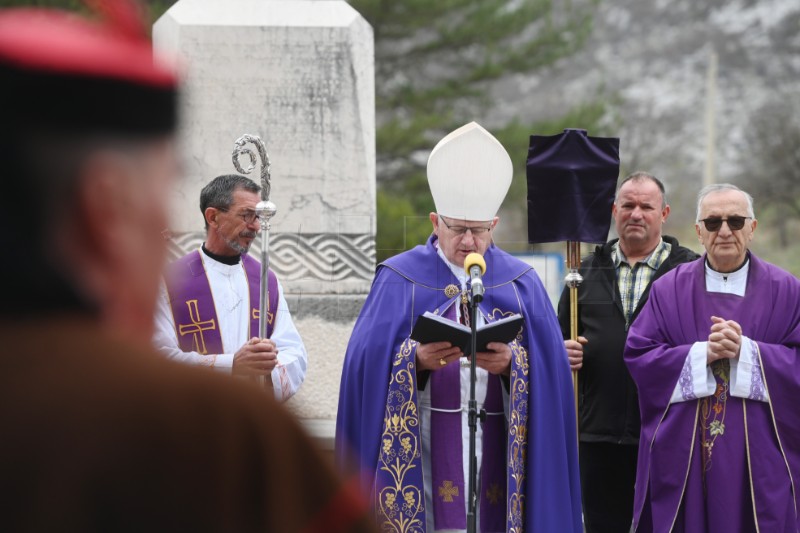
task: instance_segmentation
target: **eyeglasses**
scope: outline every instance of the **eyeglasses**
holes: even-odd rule
[[[712,232],[720,231],[723,222],[727,222],[729,229],[733,231],[741,230],[744,226],[746,220],[750,219],[753,217],[731,216],[724,219],[720,217],[711,217],[700,220],[704,225],[707,231]]]
[[[492,230],[492,226],[473,226],[449,225],[443,217],[440,214],[438,217],[445,225],[449,230],[453,232],[457,235],[461,236],[465,235],[468,230],[474,235],[481,235],[486,233]]]
[[[235,213],[235,215],[241,218],[245,223],[249,224],[253,224],[256,220],[260,221],[261,217],[254,211],[249,210],[243,213]],[[229,210],[225,208],[216,208],[220,211],[225,212],[229,212]]]

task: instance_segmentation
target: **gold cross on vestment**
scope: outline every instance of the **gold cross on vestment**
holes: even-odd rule
[[[496,483],[492,483],[488,489],[487,488],[486,495],[488,500],[490,504],[497,504],[501,495],[501,491],[499,485]]]
[[[203,334],[203,331],[212,330],[216,330],[216,323],[215,319],[201,321],[199,314],[197,299],[187,301],[186,304],[189,310],[189,315],[192,322],[188,324],[181,324],[178,329],[181,336],[193,334],[193,346],[196,351],[201,354],[206,355],[207,351]]]
[[[260,311],[258,308],[254,308],[253,307],[251,317],[256,320],[260,318]],[[267,322],[272,325],[274,318],[274,314],[269,312],[267,314]]]
[[[443,484],[438,489],[439,496],[442,497],[443,501],[447,503],[451,503],[454,501],[453,497],[459,495],[459,491],[458,487],[453,486],[453,481],[443,481]]]

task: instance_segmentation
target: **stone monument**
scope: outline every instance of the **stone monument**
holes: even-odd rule
[[[375,125],[373,33],[370,26],[347,2],[334,0],[179,0],[156,22],[152,36],[158,52],[179,59],[186,74],[182,143],[186,175],[174,200],[173,253],[176,257],[198,247],[205,236],[198,201],[201,188],[216,175],[236,172],[230,159],[235,140],[245,133],[262,137],[271,161],[271,199],[279,209],[272,221],[270,237],[270,265],[282,282],[289,305],[310,356],[307,377],[298,394],[287,403],[327,447],[331,446],[343,357],[350,333],[373,277],[375,265]],[[250,251],[258,259],[259,239]],[[257,168],[250,177],[260,181]]]

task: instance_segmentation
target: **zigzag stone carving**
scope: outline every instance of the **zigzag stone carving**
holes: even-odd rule
[[[335,234],[329,233],[313,234],[279,233],[270,235],[270,267],[282,281],[315,280],[330,282],[348,280],[361,280],[372,281],[375,269],[375,247],[374,236],[369,234]],[[173,234],[169,244],[170,261],[200,247],[206,235],[201,232]],[[256,239],[249,252],[256,259],[260,259],[260,240]]]

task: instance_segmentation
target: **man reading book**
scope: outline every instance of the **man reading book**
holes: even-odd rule
[[[426,243],[379,264],[372,288],[354,328],[345,357],[337,423],[337,461],[344,470],[361,470],[364,491],[369,496],[383,530],[465,531],[469,463],[467,405],[470,381],[469,362],[460,348],[445,341],[420,343],[410,337],[417,318],[426,311],[468,325],[468,277],[463,262],[469,253],[481,253],[486,263],[485,294],[476,314],[479,327],[518,312],[524,319],[521,332],[510,343],[492,342],[476,354],[478,408],[487,411],[486,419],[478,425],[476,453],[478,470],[478,531],[523,530],[531,532],[581,531],[575,419],[570,372],[556,316],[538,276],[530,266],[505,253],[492,242],[498,222],[497,212],[511,184],[513,169],[509,154],[490,133],[474,122],[453,131],[438,143],[428,159],[427,174],[437,212],[430,213],[433,232]]]

